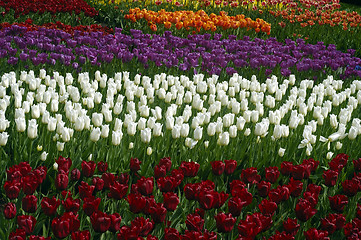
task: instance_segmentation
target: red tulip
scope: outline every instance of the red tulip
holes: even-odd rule
[[[111,217],[107,214],[100,211],[95,211],[91,216],[90,218],[92,226],[95,232],[101,233],[105,232],[110,228],[111,222]]]
[[[153,191],[153,187],[154,183],[153,181],[153,177],[148,178],[142,177],[137,181],[136,185],[138,188],[139,193],[146,196],[150,195]]]
[[[271,188],[271,184],[270,182],[262,181],[257,184],[257,186],[258,194],[262,197],[264,198],[268,196],[269,193]]]
[[[336,183],[338,176],[338,172],[336,171],[331,170],[327,170],[323,172],[322,177],[323,177],[325,181],[325,185],[331,187],[329,186],[334,186]]]
[[[131,158],[130,163],[130,170],[133,172],[138,172],[136,171],[140,170],[140,164],[143,163],[136,158]]]
[[[262,176],[258,175],[257,168],[251,167],[252,168],[243,169],[241,173],[241,180],[246,183],[255,184],[259,182]]]
[[[16,199],[18,196],[20,192],[21,188],[21,183],[19,182],[11,181],[7,181],[4,183],[4,187],[6,195],[9,199]]]
[[[109,215],[111,219],[111,223],[109,228],[109,232],[110,231],[114,233],[120,230],[121,217],[118,213],[114,213],[114,214]]]
[[[95,186],[95,190],[98,191],[99,191],[103,190],[104,186],[104,180],[98,177],[94,177],[92,180],[92,185]]]
[[[60,173],[62,174],[57,174],[55,181],[55,187],[59,190],[65,190],[67,188],[68,184],[68,179],[69,181],[68,175],[64,174]]]
[[[329,240],[328,233],[327,231],[318,230],[315,228],[310,228],[308,231],[304,232],[304,234],[306,238],[306,240]]]
[[[41,206],[43,211],[45,215],[50,216],[54,215],[55,214],[57,209],[61,202],[53,196],[52,198],[44,197],[41,202]]]
[[[293,163],[286,161],[285,161],[281,163],[281,168],[280,173],[281,171],[282,175],[287,176],[291,175],[291,174],[293,170]]]
[[[23,177],[22,180],[22,186],[23,192],[27,195],[32,195],[35,191],[38,186],[39,186],[41,179],[37,176],[34,174],[30,174],[28,175]]]
[[[163,193],[163,200],[165,208],[169,211],[174,211],[177,207],[179,203],[179,198],[177,194],[172,192],[166,192],[168,193]]]
[[[127,198],[128,204],[129,202],[130,211],[134,213],[137,213],[142,212],[145,207],[146,203],[146,199],[140,194],[136,194],[130,193]]]
[[[22,208],[25,212],[30,213],[34,213],[36,211],[37,207],[37,197],[33,195],[26,195],[22,200]]]
[[[322,218],[321,221],[321,226],[322,230],[328,231],[329,234],[331,234],[338,230],[342,229],[344,226],[346,221],[345,216],[344,216],[341,214],[329,214],[326,218]]]
[[[165,231],[164,240],[171,240],[180,239],[180,235],[178,231],[176,229],[172,228],[165,228]]]
[[[187,162],[183,161],[180,166],[181,171],[182,170],[185,177],[195,177],[197,175],[200,165],[198,163],[194,162]]]
[[[63,216],[57,217],[55,217],[52,221],[51,227],[55,237],[62,239],[68,236],[73,232],[79,231],[78,230],[80,225],[80,221],[78,219],[78,215],[75,215],[71,212],[67,212],[62,215]]]
[[[218,176],[222,175],[225,169],[225,163],[224,165],[223,161],[213,161],[212,163],[211,161],[212,170],[213,174],[217,176]]]
[[[90,177],[93,176],[94,172],[95,172],[96,164],[94,161],[82,161],[81,166],[83,175],[86,177]]]
[[[150,214],[155,223],[161,223],[165,221],[167,210],[164,206],[163,203],[157,203],[155,204],[149,208]]]
[[[99,163],[98,161],[97,168],[100,173],[103,173],[107,171],[108,169],[108,164],[106,162],[100,161]]]
[[[220,213],[219,213],[215,216],[216,222],[216,226],[218,231],[224,233],[232,231],[234,225],[237,220],[236,218],[232,217],[232,213],[226,214],[222,212]]]
[[[72,232],[71,235],[71,239],[74,240],[90,240],[91,238],[91,236],[89,230],[83,230],[85,231],[80,231]]]
[[[95,186],[91,185],[90,185],[86,182],[82,181],[80,185],[78,186],[79,194],[80,198],[83,199],[87,197],[91,197],[95,188]]]
[[[264,214],[266,216],[272,216],[277,209],[277,207],[278,207],[276,203],[272,201],[267,199],[263,199],[259,205],[258,206],[262,214]]]
[[[132,228],[137,228],[139,231],[139,236],[144,237],[146,237],[153,229],[155,225],[154,222],[149,219],[145,219],[142,217],[136,217],[131,223]]]
[[[289,183],[285,186],[289,189],[290,193],[291,196],[296,197],[300,196],[303,190],[303,182],[299,180],[294,180],[291,176]]]
[[[343,182],[342,183],[342,187],[345,194],[350,197],[355,196],[359,189],[359,185],[357,181],[353,179],[350,180],[346,180]]]
[[[92,196],[84,198],[83,209],[84,213],[88,216],[91,216],[97,209],[98,211],[99,204],[100,206],[101,199],[94,196]]]
[[[128,185],[122,184],[121,184],[118,182],[114,182],[110,187],[110,191],[108,195],[108,197],[118,200],[119,200],[125,197],[128,190]]]
[[[290,234],[295,235],[300,227],[300,224],[297,223],[297,219],[293,219],[289,218],[287,220],[283,221],[283,227],[286,232]]]
[[[70,158],[65,158],[61,156],[60,155],[57,161],[56,159],[56,163],[58,164],[58,172],[63,171],[64,171],[65,174],[68,174],[70,168],[72,164],[72,162]]]
[[[79,169],[75,168],[71,171],[70,175],[71,174],[70,180],[71,179],[73,181],[78,181],[80,179],[81,173]]]
[[[166,171],[169,172],[171,168],[172,163],[170,157],[165,157],[161,159],[160,158],[159,166],[164,166],[166,167]]]
[[[4,208],[3,212],[6,219],[13,219],[16,215],[17,212],[16,205],[13,203],[10,202],[8,203],[4,206]]]
[[[114,182],[116,178],[116,176],[114,174],[106,172],[107,173],[103,173],[101,178],[104,182],[104,187],[105,189],[109,189],[110,187]],[[122,184],[126,184],[128,183],[124,183]],[[120,183],[122,183],[121,181]]]
[[[277,180],[280,174],[279,169],[278,171],[278,167],[267,167],[265,170],[265,176],[266,180],[272,183],[275,183]]]
[[[301,198],[297,203],[295,209],[297,219],[301,220],[301,221],[305,222],[309,219],[314,215],[316,214],[317,210],[311,207],[311,205],[309,201]]]
[[[225,165],[225,169],[224,171],[226,175],[230,175],[233,174],[233,173],[236,169],[237,165],[237,161],[235,160],[224,160]]]
[[[332,197],[332,196],[327,197],[329,198],[330,205],[332,210],[339,212],[341,212],[343,211],[345,206],[348,204],[348,200],[347,196],[339,194]]]
[[[24,229],[20,228],[17,228],[15,232],[11,232],[9,235],[9,240],[26,240],[26,233]]]
[[[26,233],[27,234],[31,234],[33,231],[35,227],[37,221],[36,221],[35,217],[27,215],[19,215],[21,216],[17,216],[17,223],[19,226],[19,228],[23,228]]]

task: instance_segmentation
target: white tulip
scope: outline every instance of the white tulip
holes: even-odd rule
[[[203,128],[198,126],[194,131],[194,138],[197,142],[198,141],[202,139],[203,129]]]
[[[101,112],[103,113],[105,122],[111,122],[112,120],[112,111],[110,110],[105,110]]]
[[[351,126],[351,127],[348,134],[348,138],[351,140],[357,139],[356,138],[358,135],[358,130],[355,126]]]
[[[179,138],[180,136],[180,134],[181,126],[176,124],[176,126],[175,124],[172,130],[172,137],[175,138]]]
[[[207,131],[208,136],[214,136],[216,132],[216,123],[212,122],[208,124]]]
[[[24,132],[26,128],[26,122],[25,117],[20,117],[15,119],[16,126],[16,130],[19,132]]]
[[[328,152],[326,156],[326,157],[329,161],[332,157],[334,153],[332,152]]]
[[[166,117],[166,129],[168,130],[172,130],[174,126],[174,117],[170,116]]]
[[[187,123],[183,123],[181,126],[180,133],[181,137],[185,137],[184,138],[188,136],[190,128],[188,124]]]
[[[217,139],[217,144],[221,146],[227,146],[229,143],[229,134],[228,132],[224,132],[220,134],[218,140]]]
[[[285,153],[285,149],[284,148],[280,148],[278,152],[278,155],[281,157],[283,157]]]
[[[92,123],[93,123],[95,127],[100,127],[102,125],[103,119],[103,115],[102,113],[98,113],[94,112],[93,114],[92,112]]]
[[[135,143],[131,142],[129,144],[129,149],[133,149],[134,148],[134,144]]]
[[[33,139],[37,137],[38,136],[37,131],[38,125],[35,119],[32,119],[28,121],[28,129],[27,134],[30,139]]]
[[[147,120],[145,118],[141,117],[138,121],[138,125],[137,126],[138,130],[142,130],[146,128],[146,126]]]
[[[8,138],[9,136],[7,132],[4,132],[0,133],[0,146],[5,146],[7,144]]]
[[[339,150],[341,149],[343,144],[342,143],[338,141],[337,143],[336,141],[336,149]]]
[[[251,129],[249,128],[247,128],[244,133],[245,136],[249,136],[251,133]]]
[[[186,138],[185,141],[185,146],[191,149],[194,148],[194,146],[199,142],[191,138]]]
[[[162,124],[157,122],[158,123],[155,123],[153,130],[153,136],[158,137],[158,136],[162,136],[163,135],[162,130],[163,125]]]
[[[2,132],[6,130],[10,125],[10,120],[9,122],[6,118],[5,120],[5,115],[4,118],[0,118],[0,132]]]
[[[147,154],[149,157],[152,153],[152,149],[153,148],[149,147],[147,149]]]
[[[102,125],[101,132],[101,137],[103,138],[107,138],[109,135],[109,130],[110,132],[109,127],[109,125]]]
[[[101,131],[99,127],[94,127],[96,128],[93,128],[90,134],[90,140],[94,142],[96,142],[100,139],[101,133]]]
[[[57,123],[57,119],[53,117],[49,117],[49,121],[47,126],[47,130],[50,131],[55,131],[56,129]]]
[[[53,165],[53,168],[56,172],[58,169],[58,164],[55,162]]]
[[[59,103],[57,99],[52,99],[51,104],[51,108],[50,108],[52,112],[57,112],[58,111],[58,107]]]
[[[64,150],[65,143],[63,142],[57,142],[56,147],[57,145],[57,150],[60,152]]]
[[[121,103],[117,102],[114,106],[113,111],[114,114],[119,115],[121,113],[123,106]]]
[[[257,110],[253,110],[252,112],[251,110],[251,121],[254,123],[258,122],[259,118],[259,114],[260,115],[258,111]]]
[[[131,136],[134,136],[136,132],[137,127],[137,123],[133,122],[129,122],[127,129],[127,134]]]
[[[149,107],[145,105],[143,105],[139,107],[140,116],[145,117],[149,117]]]
[[[141,130],[141,141],[145,143],[149,143],[151,139],[151,134],[152,136],[151,129],[149,128],[145,128],[147,129]]]
[[[96,92],[94,96],[94,103],[99,104],[101,103],[102,99],[102,94],[100,92]]]
[[[118,131],[112,131],[112,144],[116,146],[119,145],[123,136],[123,134],[121,130],[116,130]]]

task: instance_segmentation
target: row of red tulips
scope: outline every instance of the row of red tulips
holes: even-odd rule
[[[5,205],[3,211],[5,218],[15,220],[17,227],[9,234],[9,239],[47,239],[53,237],[63,239],[71,235],[71,239],[91,239],[91,234],[96,235],[111,231],[119,239],[158,239],[161,235],[165,239],[216,239],[232,233],[237,225],[238,239],[254,239],[261,235],[270,239],[294,239],[297,234],[302,234],[308,239],[326,239],[337,230],[349,239],[358,239],[361,235],[361,205],[357,204],[356,214],[347,222],[343,212],[361,189],[361,159],[353,160],[354,176],[341,182],[337,179],[348,165],[348,158],[347,154],[338,154],[329,164],[329,168],[322,172],[322,179],[317,179],[314,184],[309,178],[319,171],[319,162],[309,158],[297,165],[285,161],[278,167],[268,167],[260,172],[255,168],[239,169],[236,160],[212,161],[210,179],[204,179],[199,172],[200,165],[195,162],[182,162],[178,168],[172,169],[171,158],[163,158],[154,168],[154,175],[150,177],[140,176],[141,161],[134,159],[130,160],[129,172],[117,174],[110,173],[106,162],[82,161],[80,169],[72,167],[72,159],[59,156],[54,165],[55,171],[48,171],[46,167],[40,166],[34,169],[27,162],[23,162],[8,169],[4,188],[6,196],[10,201]],[[304,229],[303,233],[297,233],[301,226],[309,221],[318,211],[321,193],[338,185],[343,186],[332,196],[328,196],[330,212],[321,212],[320,227]],[[127,205],[135,218],[122,221],[121,212],[111,212],[110,207],[114,202]],[[37,236],[36,227],[38,219],[45,217],[49,219],[52,234],[48,236]],[[188,211],[183,219],[186,227],[184,231],[178,226],[169,221],[179,208]],[[293,213],[278,226],[274,226],[275,219],[282,214],[280,206]],[[90,218],[91,228],[81,221],[85,215]],[[159,225],[166,226],[162,234],[155,230]],[[46,188],[48,179],[53,179],[54,187]],[[271,228],[277,230],[273,236],[265,234]],[[230,179],[229,185],[223,188],[221,182]],[[295,207],[289,207],[288,201],[295,201]],[[208,221],[215,221],[215,227],[209,227]],[[213,220],[206,214],[211,211],[215,216]],[[254,214],[244,215],[246,211]],[[236,176],[239,171],[241,176]]]

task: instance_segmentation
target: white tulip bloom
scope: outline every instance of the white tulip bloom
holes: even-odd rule
[[[343,144],[342,143],[338,141],[337,143],[336,141],[336,149],[339,150],[342,148]]]
[[[123,134],[121,130],[116,130],[118,131],[112,131],[112,144],[116,146],[119,145],[123,136]]]
[[[163,134],[162,130],[163,126],[163,124],[156,122],[158,123],[155,123],[153,130],[153,136],[155,137],[162,136]]]
[[[0,132],[2,132],[6,130],[10,125],[10,121],[8,121],[7,118],[6,120],[4,115],[1,119],[0,117]]]
[[[149,107],[145,105],[143,105],[139,107],[140,116],[145,117],[149,117],[149,111],[150,113],[149,108]]]
[[[226,146],[228,145],[230,140],[229,138],[229,134],[228,132],[224,132],[220,134],[217,141],[217,144],[221,146]]]
[[[145,143],[149,143],[151,139],[152,133],[151,134],[151,129],[149,128],[145,128],[147,129],[141,130],[141,141]]]
[[[56,147],[57,145],[57,150],[60,152],[64,150],[65,143],[63,142],[57,142]]]
[[[357,139],[356,138],[358,135],[358,130],[355,126],[351,126],[351,127],[348,134],[348,138],[351,140]]]
[[[191,149],[194,148],[194,146],[199,142],[191,138],[186,138],[185,141],[185,146]]]
[[[334,153],[332,152],[328,152],[326,156],[326,157],[328,160],[332,159],[332,157]]]
[[[171,131],[172,131],[172,137],[175,138],[179,138],[180,136],[180,134],[181,126],[176,124]]]
[[[38,125],[35,119],[32,119],[28,121],[28,127],[27,134],[30,139],[33,139],[37,137],[38,135],[37,131]]]
[[[188,136],[190,128],[188,124],[187,123],[183,123],[181,126],[180,132],[180,136],[184,138]]]
[[[251,133],[251,129],[249,128],[247,128],[244,133],[245,136],[249,136]]]
[[[280,148],[278,152],[278,155],[281,157],[283,157],[285,153],[285,150],[287,149],[281,148]]]
[[[100,127],[102,125],[103,121],[103,115],[102,113],[98,113],[94,112],[93,114],[92,112],[92,123],[93,123],[95,127]]]
[[[137,124],[139,124],[134,122],[129,122],[128,126],[127,127],[127,134],[131,136],[134,136],[136,132],[137,128]]]
[[[94,142],[96,142],[100,139],[101,133],[101,131],[99,127],[94,127],[96,128],[93,128],[90,134],[90,140]]]
[[[147,155],[150,156],[152,153],[152,148],[150,147],[148,147],[146,153],[147,151]]]
[[[145,118],[141,117],[138,121],[138,125],[137,126],[138,130],[144,130],[146,127],[147,120]]]
[[[166,129],[168,130],[172,130],[174,126],[174,117],[170,116],[166,117]]]
[[[102,125],[101,130],[101,137],[103,138],[107,138],[109,135],[109,130],[110,132],[109,127],[109,125]]]
[[[203,129],[203,128],[198,126],[194,131],[194,138],[197,142],[198,141],[202,139]]]
[[[7,132],[4,132],[0,133],[0,146],[5,146],[7,144],[8,138],[9,136]]]

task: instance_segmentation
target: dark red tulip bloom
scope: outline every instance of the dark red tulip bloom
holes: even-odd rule
[[[297,219],[293,219],[289,218],[287,220],[283,221],[283,227],[285,231],[286,232],[293,235],[293,236],[296,235],[297,232],[300,227],[300,224],[297,223]]]
[[[108,193],[108,197],[113,198],[117,200],[119,200],[125,197],[129,187],[127,186],[129,185],[121,184],[118,182],[114,182],[113,185],[110,186],[110,192]]]
[[[279,172],[278,167],[267,167],[265,170],[265,175],[266,181],[268,181],[272,183],[275,183],[277,180],[280,174],[280,170]]]
[[[177,186],[183,181],[184,177],[183,171],[180,169],[174,169],[171,171],[171,175],[170,176],[174,177],[176,181],[176,184]]]
[[[291,173],[292,177],[296,180],[308,179],[311,173],[311,166],[307,164],[299,164],[301,165],[297,165],[293,166],[292,172]]]
[[[89,177],[93,176],[94,172],[95,172],[96,164],[94,161],[82,161],[81,165],[82,169],[82,172],[85,177]]]
[[[312,208],[315,208],[318,202],[318,195],[317,195],[314,193],[307,191],[303,194],[303,198],[308,201],[309,201],[310,204]]]
[[[78,181],[80,179],[81,173],[79,169],[75,168],[71,171],[70,175],[70,179],[73,181]]]
[[[304,235],[306,239],[307,240],[329,240],[328,233],[327,231],[319,230],[318,230],[315,228],[310,228],[310,229],[305,232],[304,231]]]
[[[239,234],[246,239],[254,239],[262,230],[262,223],[259,218],[255,218],[251,215],[247,215],[246,219],[244,220],[240,220],[240,221],[237,227],[238,229]]]
[[[155,223],[161,223],[165,221],[167,210],[164,206],[163,203],[157,203],[155,204],[149,208],[150,214]]]
[[[26,234],[31,234],[33,231],[35,227],[37,221],[36,221],[35,217],[27,215],[19,215],[21,216],[17,216],[17,223],[20,229],[21,228],[25,230]]]
[[[223,161],[213,161],[212,163],[211,161],[212,171],[214,175],[218,176],[222,175],[225,169],[225,165]]]
[[[30,235],[29,238],[29,240],[50,240],[51,238],[52,237],[48,237],[38,236]]]
[[[249,200],[240,198],[241,197],[233,197],[229,199],[228,204],[228,209],[230,213],[234,216],[239,216],[243,208],[244,207],[248,205],[249,205],[252,200],[252,196],[249,203]]]
[[[321,229],[327,231],[328,231],[329,234],[331,234],[338,230],[343,229],[344,226],[346,221],[345,216],[344,216],[341,214],[329,214],[326,218],[322,218],[321,221]]]
[[[4,207],[4,208],[3,212],[6,219],[13,219],[16,215],[17,211],[16,207],[14,203],[8,202],[10,203],[7,203]]]
[[[112,184],[113,184],[116,179],[116,176],[114,174],[106,172],[107,173],[103,173],[101,178],[104,182],[104,187],[105,189],[109,189]],[[127,183],[120,182],[120,183],[127,184]]]
[[[361,205],[359,204],[357,204],[356,213],[356,217],[360,219],[361,221]]]
[[[170,192],[166,192],[168,193],[163,193],[163,201],[165,208],[169,211],[174,211],[177,207],[180,201],[178,195],[176,193]]]
[[[153,191],[154,182],[153,177],[148,178],[142,177],[138,180],[136,184],[138,188],[139,193],[146,196],[150,195]]]
[[[100,161],[99,163],[98,161],[97,168],[100,173],[103,173],[107,171],[108,169],[108,164],[106,162]]]
[[[23,177],[22,180],[22,186],[23,192],[27,195],[32,195],[35,191],[39,185],[40,183],[40,178],[34,174],[30,174],[28,175]]]
[[[180,235],[178,231],[176,229],[172,228],[165,228],[165,231],[164,240],[171,240],[180,239]]]
[[[162,177],[158,179],[157,178],[157,183],[158,187],[161,192],[170,192],[174,191],[177,186],[178,186],[178,182],[177,181],[174,177],[170,176],[165,176],[167,177]]]
[[[51,227],[54,235],[58,238],[62,239],[68,236],[73,232],[79,231],[78,230],[80,226],[80,222],[78,219],[78,215],[75,215],[71,212],[67,212],[65,213],[59,217],[55,217],[52,221]]]
[[[149,234],[146,239],[147,240],[160,240],[158,238],[154,236]]]
[[[204,238],[201,232],[195,231],[193,231],[185,230],[184,234],[180,236],[180,239],[183,240],[199,240],[204,239]]]
[[[4,183],[4,187],[6,195],[9,199],[16,199],[18,196],[20,192],[21,188],[21,183],[19,182],[11,181],[7,181]]]
[[[130,193],[127,198],[128,204],[129,202],[130,211],[134,213],[138,213],[142,212],[145,207],[146,203],[146,198],[140,194],[138,194]]]
[[[208,190],[210,191],[200,191],[198,195],[198,200],[202,208],[206,209],[207,210],[214,208],[215,208],[216,205],[218,200],[218,194],[217,192],[213,190]]]
[[[246,184],[240,180],[236,180],[238,179],[234,180],[230,183],[230,191],[232,196],[238,196],[239,192],[243,191],[243,190],[246,186]]]
[[[74,240],[89,240],[91,239],[91,235],[89,231],[90,230],[83,230],[85,231],[80,231],[72,232],[71,235],[71,239]]]
[[[158,165],[160,166],[164,166],[166,167],[166,171],[169,172],[171,168],[172,162],[171,163],[171,158],[169,157],[165,157],[161,159],[160,160]]]
[[[139,240],[143,240],[143,238],[139,237],[139,235],[138,228],[134,228],[127,226],[122,226],[117,234],[117,239],[120,240],[134,240],[132,239]]]
[[[316,161],[312,158],[308,159],[304,159],[302,163],[304,165],[309,165],[311,169],[311,172],[315,172],[317,168],[319,165],[319,161]]]
[[[271,188],[271,184],[270,182],[262,181],[257,184],[257,186],[258,194],[262,197],[264,198],[267,197]]]
[[[289,181],[288,185],[286,185],[290,192],[290,195],[294,197],[296,197],[300,196],[303,190],[303,182],[299,180],[295,180],[291,177],[290,181]]]
[[[122,173],[118,175],[118,181],[119,183],[128,185],[129,180],[130,176],[128,173]]]
[[[316,214],[317,210],[313,208],[312,207],[309,201],[301,198],[298,201],[295,208],[296,217],[301,221],[305,222],[311,218],[312,216]]]
[[[68,175],[64,174],[57,174],[55,181],[55,187],[59,190],[65,190],[67,188],[69,180]]]
[[[197,175],[200,165],[198,163],[194,162],[187,162],[183,161],[180,166],[181,171],[182,170],[185,177],[195,177]]]
[[[137,228],[139,231],[139,236],[144,237],[148,236],[149,234],[153,229],[155,225],[154,226],[154,222],[149,219],[146,219],[142,217],[136,217],[131,223],[132,228]]]
[[[104,187],[104,180],[98,177],[94,177],[92,180],[92,185],[95,186],[95,190],[98,191],[102,191]]]
[[[195,213],[196,214],[188,214],[187,217],[186,222],[186,226],[189,231],[195,231],[202,232],[204,224],[204,220],[199,214]]]
[[[138,160],[140,159],[135,158],[131,158],[130,163],[130,170],[133,172],[138,172],[136,171],[140,170],[140,165],[142,162]]]
[[[355,196],[359,189],[359,185],[357,181],[353,179],[350,180],[346,180],[343,182],[342,183],[342,187],[345,194],[350,197]]]
[[[232,231],[234,225],[237,220],[236,218],[232,217],[232,213],[226,214],[222,212],[220,213],[218,213],[215,217],[217,230],[220,232],[224,233]]]
[[[291,175],[291,174],[293,170],[293,163],[286,161],[285,161],[281,163],[281,169],[280,171],[282,175],[287,176]]]
[[[187,200],[194,200],[196,199],[196,195],[198,191],[200,188],[200,184],[196,184],[188,183],[184,186],[183,192],[184,191],[185,196]]]
[[[331,170],[327,170],[323,172],[322,177],[323,177],[325,181],[325,185],[329,187],[334,186],[336,183],[338,176],[338,172],[336,171]]]
[[[318,197],[322,189],[321,186],[311,183],[312,184],[308,184],[307,187],[306,191],[309,192],[313,193]]]
[[[69,170],[72,164],[72,160],[69,158],[65,158],[61,156],[59,156],[59,157],[56,161],[56,162],[58,165],[58,170],[59,172],[62,171],[66,174],[70,173],[69,172]]]
[[[61,201],[55,198],[55,196],[51,197],[53,198],[43,197],[43,198],[41,202],[41,207],[44,214],[48,216],[51,216],[55,214],[61,202]]]
[[[237,161],[235,160],[224,160],[225,166],[225,170],[224,170],[226,175],[230,175],[233,174],[237,167]]]
[[[339,172],[346,166],[348,159],[349,156],[345,154],[341,153],[339,154],[329,162],[330,169],[334,171]]]
[[[24,229],[20,228],[17,228],[15,232],[11,232],[9,235],[9,240],[26,240],[26,233]]]
[[[332,210],[339,212],[341,212],[345,209],[344,208],[348,203],[348,197],[344,195],[339,194],[332,197],[332,196],[327,197],[329,198],[330,205]]]
[[[101,199],[94,196],[92,196],[84,198],[83,209],[84,213],[88,216],[91,216],[97,209],[98,211],[99,204],[100,206]]]
[[[22,200],[22,208],[25,212],[30,213],[34,213],[36,211],[37,207],[37,197],[33,195],[26,195]]]
[[[80,185],[78,186],[79,194],[80,198],[83,199],[87,197],[91,197],[95,188],[95,186],[91,185],[90,185],[86,182],[82,181]]]
[[[80,205],[80,199],[74,199],[71,197],[67,197],[66,199],[62,201],[62,204],[66,212],[73,212],[75,214],[79,211]]]
[[[110,227],[111,223],[111,218],[109,215],[98,210],[93,213],[90,218],[92,226],[95,232],[102,233],[106,232]]]
[[[280,186],[280,185],[275,189],[271,189],[268,195],[271,201],[276,202],[278,205],[281,201],[285,201],[288,200],[290,196],[290,192],[288,188],[285,186]]]
[[[258,183],[261,179],[261,177],[262,176],[258,175],[257,168],[251,167],[252,168],[243,169],[241,173],[241,180],[246,183],[254,184]]]
[[[272,216],[277,209],[277,207],[278,207],[276,203],[267,199],[263,199],[259,205],[258,206],[260,210],[261,213],[266,216]]]
[[[39,181],[39,185],[40,184],[45,180],[47,172],[47,167],[43,166],[40,166],[36,168],[33,172],[37,177]]]
[[[166,176],[167,172],[166,170],[166,166],[162,165],[161,166],[157,165],[156,165],[154,169],[154,177],[157,179],[161,178]]]
[[[111,219],[111,223],[109,228],[109,232],[110,231],[114,233],[120,230],[121,216],[120,217],[119,213],[116,213],[109,215]]]
[[[360,158],[356,160],[353,160],[353,163],[355,171],[359,172],[360,170],[361,172],[361,158]]]

